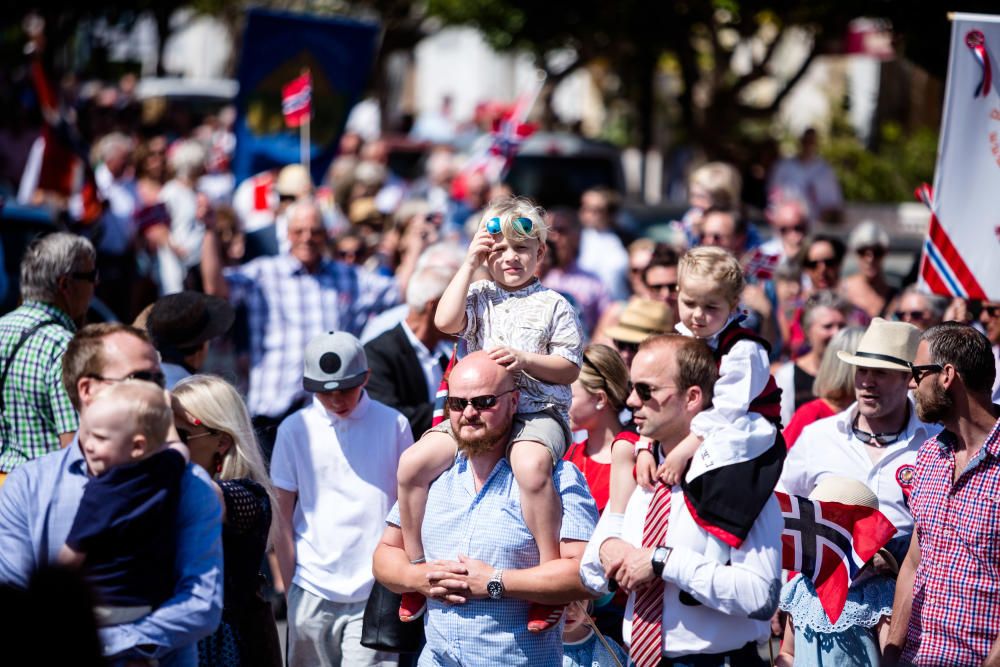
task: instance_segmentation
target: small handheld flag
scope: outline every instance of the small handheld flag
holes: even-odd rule
[[[282,88],[282,111],[286,124],[290,127],[298,127],[307,122],[311,114],[311,103],[312,89],[311,74],[307,71]]]

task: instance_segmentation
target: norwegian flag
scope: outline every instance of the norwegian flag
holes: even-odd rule
[[[491,143],[488,150],[491,155],[499,157],[504,159],[503,171],[507,171],[511,163],[516,156],[522,142],[538,128],[536,124],[518,122],[514,117],[505,117],[498,122],[491,135]]]
[[[456,342],[453,347],[452,353],[444,373],[435,397],[433,409],[431,427],[437,426],[445,420],[445,403],[449,392],[448,380],[451,371],[456,362],[458,343]]]
[[[282,111],[286,124],[290,127],[298,127],[309,120],[311,113],[311,74],[307,71],[282,88]]]
[[[850,585],[866,562],[872,558],[893,536],[897,530],[879,510],[861,506],[811,500],[807,498],[776,492],[784,519],[784,526],[782,534],[783,568],[801,573],[812,580],[823,608],[832,622],[836,622],[843,610]]]

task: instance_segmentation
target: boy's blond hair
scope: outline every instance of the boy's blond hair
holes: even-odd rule
[[[735,208],[739,206],[741,200],[742,178],[734,166],[724,162],[710,162],[699,167],[692,172],[689,181],[689,188],[697,186],[703,189],[708,193],[712,206],[723,208]]]
[[[683,291],[686,278],[692,276],[703,277],[715,282],[718,288],[725,296],[732,306],[737,304],[745,284],[742,268],[738,260],[728,251],[718,247],[710,246],[699,246],[688,251],[681,257],[678,267],[678,283]]]
[[[96,395],[94,401],[114,401],[120,412],[122,419],[131,418],[135,434],[142,434],[147,441],[146,452],[156,451],[164,444],[173,421],[173,413],[164,390],[152,382],[129,379],[113,384]]]
[[[493,218],[498,218],[500,222],[501,232],[505,239],[512,241],[522,241],[528,239],[537,239],[543,246],[547,238],[548,228],[544,221],[545,211],[529,199],[522,197],[503,197],[491,201],[483,215],[482,224],[486,224]],[[522,232],[520,226],[514,224],[514,220],[521,217],[531,220],[531,230],[526,234]]]

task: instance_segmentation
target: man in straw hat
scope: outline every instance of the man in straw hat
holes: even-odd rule
[[[652,335],[670,332],[675,322],[671,308],[665,302],[649,299],[637,298],[629,301],[622,313],[617,324],[607,329],[606,333],[625,362],[626,366],[630,366],[641,342]]]
[[[944,430],[921,446],[916,458],[915,483],[910,502],[917,528],[899,572],[885,664],[895,664],[902,652],[902,663],[916,665],[1000,665],[1000,593],[996,573],[1000,566],[1000,516],[996,492],[1000,486],[1000,407],[990,401],[995,372],[990,341],[971,326],[950,322],[930,328],[922,335],[911,370],[917,412],[922,419],[943,424]]]
[[[663,665],[758,665],[757,641],[768,636],[769,621],[776,608],[780,589],[782,516],[776,499],[772,494],[739,547],[730,547],[695,522],[680,485],[657,483],[653,491],[637,486],[622,516],[604,513],[585,551],[580,568],[581,581],[594,593],[606,593],[612,579],[630,594],[622,631],[633,664],[639,667]],[[661,460],[688,435],[692,419],[710,404],[718,372],[712,350],[701,340],[674,334],[651,336],[640,345],[630,370],[634,388],[628,399],[640,434],[659,441],[654,456]]]
[[[897,529],[897,537],[890,542],[889,549],[899,561],[905,552],[914,525],[908,501],[914,484],[914,465],[919,445],[939,431],[939,427],[922,422],[907,392],[911,369],[921,332],[911,324],[875,318],[861,339],[856,353],[838,352],[839,360],[855,367],[855,402],[844,411],[806,426],[786,458],[779,486],[792,495],[808,496],[822,479],[833,475],[855,479],[868,485],[877,494],[881,510]]]

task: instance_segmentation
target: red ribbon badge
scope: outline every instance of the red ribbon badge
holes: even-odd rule
[[[965,41],[966,45],[972,50],[974,56],[981,66],[982,72],[982,77],[975,90],[974,97],[985,96],[989,94],[991,83],[991,65],[989,55],[986,49],[985,41],[985,37],[982,31],[978,30],[971,30],[966,34]]]

